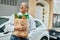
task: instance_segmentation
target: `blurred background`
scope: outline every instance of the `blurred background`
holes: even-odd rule
[[[54,29],[54,32],[51,32],[49,31],[51,35],[51,33],[54,33],[55,31],[58,30],[57,32],[59,32],[60,33],[60,0],[0,0],[0,17],[2,16],[11,16],[13,13],[19,12],[19,6],[20,6],[21,2],[25,1],[26,2],[29,4],[29,14],[31,14],[34,18],[36,18],[42,21],[48,29],[48,30]],[[2,19],[0,18],[0,24],[3,23],[8,20],[8,19],[5,20],[4,18]],[[2,22],[3,19],[4,21]],[[56,36],[56,37],[58,37]],[[4,29],[4,28],[3,28]],[[57,34],[56,34],[57,35]],[[60,35],[60,34],[59,34]]]

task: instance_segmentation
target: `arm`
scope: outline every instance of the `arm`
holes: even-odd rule
[[[33,31],[36,29],[35,22],[34,23],[34,19],[31,15],[30,17],[29,22],[29,36],[31,36]]]
[[[9,19],[8,23],[5,25],[4,33],[5,32],[14,31],[14,13]]]

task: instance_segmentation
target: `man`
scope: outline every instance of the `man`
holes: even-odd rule
[[[29,16],[29,21],[28,19],[29,23],[29,26],[28,29],[29,27],[28,32],[28,36],[31,35],[31,31],[32,31],[36,28],[35,25],[34,18],[30,15],[28,13],[28,7],[26,2],[22,2],[20,8],[20,12],[16,14],[19,14],[17,15],[28,14]],[[14,14],[10,17],[10,20],[8,21],[10,21],[8,25],[8,26],[7,25],[5,30],[10,31],[12,31],[13,30],[14,32]],[[29,40],[28,37],[24,38],[23,37],[19,37],[13,34],[15,33],[13,32],[11,36],[10,40]],[[9,26],[10,24],[10,27],[7,27]],[[19,28],[18,27],[18,29],[19,29]]]

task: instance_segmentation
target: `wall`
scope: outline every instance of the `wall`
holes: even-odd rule
[[[17,12],[17,6],[13,6],[0,4],[0,16],[8,16],[16,12]]]
[[[52,23],[53,19],[52,21],[53,17],[53,0],[45,0],[49,5],[49,22],[48,20],[49,24],[48,22],[48,28],[51,29],[52,27]]]
[[[0,3],[0,16],[8,16],[16,12],[19,12],[20,4],[24,1],[28,3],[28,0],[17,0],[17,6],[15,6],[5,5]]]
[[[44,13],[44,23],[48,28],[48,23],[49,19],[48,21],[49,17],[49,7],[48,3],[44,3],[46,2],[41,0],[36,1],[38,0],[31,1],[33,0],[29,0],[29,9],[30,7],[29,12],[33,17],[38,19],[42,21],[43,19],[43,13],[41,12],[40,14],[40,9],[42,11],[40,7],[36,6],[36,2],[37,4],[38,2],[43,4],[44,5],[44,9],[46,9],[46,11]]]
[[[35,19],[35,12],[36,0],[32,1],[34,0],[29,0],[29,14],[31,14]]]

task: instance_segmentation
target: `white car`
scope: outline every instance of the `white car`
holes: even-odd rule
[[[29,40],[49,40],[49,33],[46,26],[44,26],[44,25],[40,20],[36,19],[34,19],[34,20],[36,24],[36,29],[33,31],[31,31],[31,35],[29,35],[28,39],[29,37]],[[5,22],[4,23],[0,25],[0,31],[1,29],[0,34],[0,40],[10,40],[10,35],[11,37],[12,32],[10,32],[4,33],[4,28],[7,27],[3,25],[6,25],[8,22],[9,21]]]
[[[46,26],[43,25],[45,24],[41,23],[43,22],[37,19],[34,19],[34,20],[36,24],[36,29],[35,30],[31,32],[31,34],[29,38],[31,40],[49,40],[49,33]]]
[[[0,40],[10,40],[11,32],[6,34],[4,34],[5,25],[8,23],[9,19],[10,18],[6,16],[2,16],[1,18],[0,16]]]

